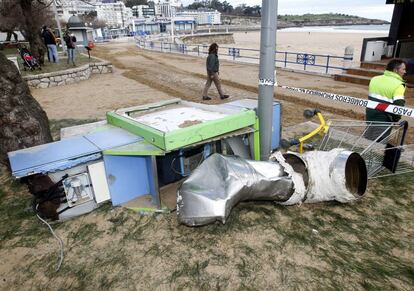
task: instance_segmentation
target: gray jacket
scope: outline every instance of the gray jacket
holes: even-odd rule
[[[209,75],[213,75],[215,73],[219,72],[219,60],[217,54],[213,53],[212,53],[208,55],[206,63],[207,70],[207,74]]]

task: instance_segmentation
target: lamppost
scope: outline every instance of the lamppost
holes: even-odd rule
[[[171,34],[172,42],[174,42],[174,13],[175,7],[170,4],[171,21]]]
[[[57,11],[56,0],[53,0],[53,6],[54,14],[57,25],[58,31],[59,31],[61,47],[62,47],[62,51],[65,52],[65,43],[63,39],[63,35],[62,32],[58,15]]]
[[[260,130],[260,142],[261,160],[268,160],[271,152],[271,143],[273,106],[274,86],[276,82],[275,55],[276,45],[277,17],[278,0],[262,0],[261,32],[260,51],[259,80],[259,93],[258,110]]]

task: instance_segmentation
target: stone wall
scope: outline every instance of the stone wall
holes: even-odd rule
[[[50,87],[66,85],[76,83],[83,80],[87,80],[91,74],[97,74],[112,73],[112,64],[109,62],[104,61],[104,62],[86,64],[75,68],[61,71],[41,74],[36,75],[24,76],[23,79],[26,80],[29,87],[36,88],[46,88]]]
[[[207,43],[209,44],[214,42],[224,44],[233,44],[234,42],[233,33],[205,33],[207,34],[202,34],[190,35],[181,37],[181,40],[186,44],[194,44]]]

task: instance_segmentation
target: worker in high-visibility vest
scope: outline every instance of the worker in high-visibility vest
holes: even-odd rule
[[[405,84],[403,78],[406,73],[406,63],[400,59],[393,59],[387,64],[386,69],[383,75],[373,77],[370,82],[369,87],[369,94],[368,98],[369,100],[401,106],[405,105],[404,95],[405,91]],[[366,121],[387,122],[396,122],[400,120],[402,116],[368,108],[366,110]],[[371,125],[368,129],[365,135],[369,139],[374,140],[380,137],[379,141],[383,139],[389,135],[390,131],[385,132],[388,126]]]

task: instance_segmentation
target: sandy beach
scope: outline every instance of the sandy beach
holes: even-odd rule
[[[317,54],[326,54],[338,56],[343,56],[346,47],[351,45],[354,49],[354,64],[359,63],[362,45],[364,38],[381,37],[387,36],[383,33],[349,32],[330,32],[308,31],[290,31],[278,30],[276,37],[276,47],[278,51],[282,51]],[[260,49],[260,31],[252,31],[250,32],[234,32],[235,46],[242,48]],[[226,47],[230,45],[222,45]]]
[[[170,54],[140,50],[132,43],[111,43],[97,46],[94,50],[94,56],[111,61],[114,66],[114,73],[110,75],[96,75],[86,82],[64,86],[64,88],[56,87],[44,89],[32,89],[32,93],[46,111],[50,119],[63,119],[67,118],[84,119],[105,119],[105,112],[119,108],[145,104],[171,98],[179,98],[189,101],[200,102],[202,91],[205,81],[205,58],[176,54]],[[365,112],[365,108],[337,102],[323,98],[298,93],[279,88],[275,92],[275,98],[283,101],[283,119],[285,125],[291,125],[301,121],[303,109],[311,107],[322,109],[328,117],[342,118],[338,115],[354,118],[363,119]],[[257,98],[257,79],[259,72],[258,64],[235,63],[221,59],[220,74],[225,92],[231,96],[231,100],[247,98]],[[361,98],[367,98],[367,86],[341,82],[337,82],[328,76],[303,74],[281,70],[277,71],[279,84],[323,91]],[[210,89],[209,94],[214,99],[210,103],[220,103],[215,87]],[[411,88],[406,95],[407,106],[414,105]],[[83,104],[82,110],[79,109],[79,104]]]

